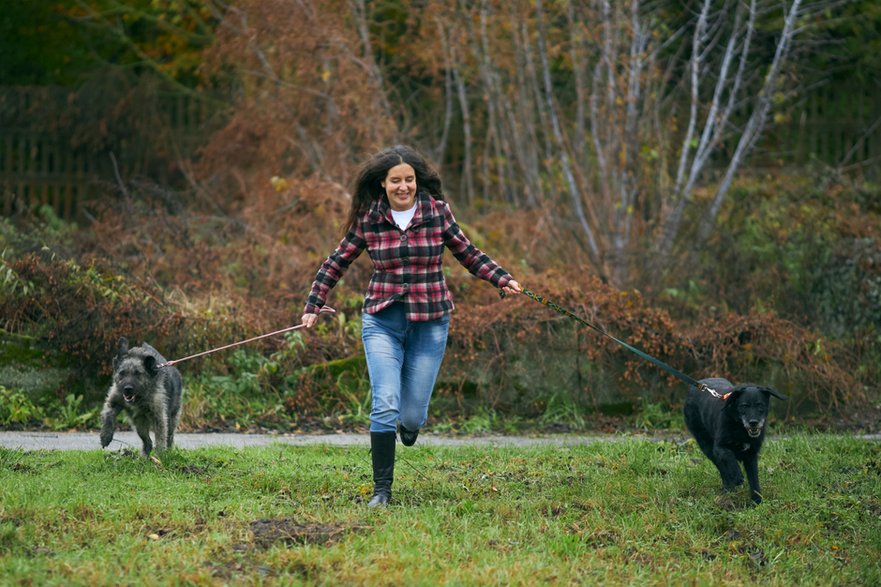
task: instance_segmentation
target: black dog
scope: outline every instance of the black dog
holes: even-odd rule
[[[724,489],[729,492],[743,483],[744,479],[738,461],[742,462],[749,482],[752,500],[758,504],[762,499],[758,476],[758,458],[765,434],[765,426],[771,396],[785,401],[785,396],[770,388],[749,384],[734,386],[725,378],[708,378],[700,381],[721,394],[729,394],[724,400],[714,397],[706,391],[691,386],[683,409],[686,426],[696,440],[702,451],[716,466],[721,476]]]

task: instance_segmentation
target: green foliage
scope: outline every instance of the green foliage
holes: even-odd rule
[[[72,0],[12,0],[0,14],[0,54],[3,58],[0,68],[0,85],[33,84],[66,84],[74,82],[90,66],[95,68],[94,56],[90,50],[93,38],[87,31],[65,16],[65,12],[77,3]]]
[[[729,300],[734,310],[742,312],[759,303],[814,326],[831,337],[847,340],[856,333],[881,329],[881,242],[877,237],[881,219],[872,202],[881,198],[881,189],[870,185],[820,184],[820,189],[782,183],[762,184],[742,187],[734,196],[739,202],[726,222],[732,226],[729,236],[706,252],[721,261],[714,267],[718,274],[711,279],[723,287],[739,286],[739,296],[732,291],[723,291],[723,298]],[[715,266],[708,262],[704,265],[709,269]]]
[[[0,285],[7,293],[7,295],[17,296],[28,296],[35,292],[35,288],[33,282],[24,280],[10,267],[7,261],[7,257],[11,256],[9,249],[3,249],[0,253]]]
[[[62,401],[51,404],[46,410],[47,415],[44,419],[45,425],[53,430],[63,430],[90,429],[98,426],[99,406],[88,409],[82,405],[84,397],[80,395],[67,394]]]
[[[641,408],[635,416],[635,423],[636,427],[647,431],[660,430],[668,430],[672,428],[681,428],[682,418],[680,413],[671,411],[669,406],[643,398]]]
[[[812,51],[805,57],[816,70],[815,75],[824,80],[849,80],[855,78],[868,81],[875,78],[881,67],[881,6],[873,0],[853,0],[844,4],[829,6],[821,18],[817,18],[809,29],[812,43],[818,46],[819,50]]]
[[[0,426],[6,427],[12,425],[32,425],[41,421],[44,416],[43,409],[36,405],[21,391],[8,389],[8,388],[0,384]]]
[[[878,565],[881,449],[876,442],[821,435],[797,436],[767,442],[760,465],[765,503],[753,508],[746,490],[722,495],[717,471],[692,442],[650,442],[624,438],[582,446],[518,447],[419,447],[399,455],[392,507],[380,513],[365,508],[371,484],[367,447],[285,446],[240,450],[225,448],[169,451],[156,463],[127,452],[28,452],[0,449],[0,549],[0,574],[10,584],[165,584],[185,581],[194,584],[446,584],[489,585],[594,584],[613,585],[694,584],[779,585],[878,584],[881,578]]]
[[[231,372],[227,375],[210,376],[210,381],[220,389],[228,392],[246,395],[258,395],[261,391],[260,382],[258,378],[259,371],[268,361],[263,355],[256,352],[241,348],[230,352],[227,362]]]
[[[57,391],[65,388],[69,383],[73,374],[72,370],[68,368],[51,367],[44,363],[39,365],[31,365],[17,361],[13,358],[0,359],[0,384],[19,390],[30,398],[34,400],[54,395]],[[9,353],[6,357],[11,357],[16,355]],[[0,348],[7,345],[0,343]]]
[[[240,348],[230,352],[225,360],[230,372],[223,374],[205,373],[184,382],[185,390],[184,402],[185,406],[181,426],[186,429],[216,429],[247,430],[255,427],[275,429],[287,429],[280,396],[264,385],[261,377],[270,361],[254,350]]]
[[[489,410],[482,406],[480,406],[475,413],[464,419],[457,427],[460,432],[471,435],[476,434],[486,434],[496,432],[500,429],[503,420],[497,412],[493,410]]]
[[[185,382],[184,410],[182,415],[181,428],[185,430],[206,430],[243,431],[253,429],[275,429],[287,431],[290,423],[285,416],[280,398],[259,388],[249,377],[241,384],[232,376],[201,376]]]
[[[547,403],[544,411],[538,419],[538,423],[542,426],[553,427],[565,426],[573,428],[577,430],[582,430],[586,428],[586,423],[584,409],[576,402],[576,398],[571,393],[559,392],[551,395]]]
[[[0,54],[4,55],[3,65],[0,69],[0,85],[76,85],[100,68],[116,65],[138,68],[152,68],[171,78],[195,85],[201,52],[211,42],[217,22],[211,10],[215,3],[201,0],[11,0],[14,5],[0,15]]]
[[[369,414],[370,398],[370,386],[367,374],[366,360],[363,353],[355,356],[306,366],[289,373],[284,380],[283,388],[288,395],[286,402],[292,413],[297,413],[307,407],[304,402],[314,403],[318,413],[325,416],[343,414],[351,415],[355,420],[364,423]]]
[[[0,384],[0,427],[24,427],[43,426],[53,430],[70,430],[95,428],[98,424],[98,416],[101,408],[97,406],[89,407],[83,404],[84,399],[82,395],[67,394],[62,400],[52,396],[38,401],[32,400],[27,394],[18,389],[11,389]]]

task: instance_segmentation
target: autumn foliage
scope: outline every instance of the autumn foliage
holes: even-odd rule
[[[148,341],[173,359],[298,323],[315,270],[341,238],[353,173],[370,152],[401,141],[417,146],[439,167],[448,199],[467,235],[530,289],[695,378],[713,376],[772,385],[789,396],[788,413],[862,409],[877,391],[881,295],[878,188],[816,170],[795,181],[789,174],[733,173],[748,161],[731,157],[738,145],[758,143],[755,118],[785,119],[788,92],[770,93],[768,65],[782,39],[783,3],[700,4],[686,11],[677,3],[482,2],[195,0],[189,3],[151,2],[120,19],[129,23],[120,63],[49,109],[38,103],[28,113],[65,111],[57,120],[113,170],[79,201],[78,228],[43,209],[20,209],[0,226],[0,323],[4,336],[25,338],[76,373],[71,378],[100,395],[119,336]],[[446,275],[457,305],[434,405],[454,416],[481,410],[533,417],[568,408],[584,412],[651,401],[677,407],[684,385],[604,337],[524,297],[502,300],[488,284],[473,279],[448,255]],[[359,331],[360,303],[372,269],[366,254],[351,267],[328,301],[340,314],[296,340],[268,339],[247,348],[256,360],[248,393],[276,394],[285,418],[311,418],[352,408],[367,395]],[[157,96],[167,91],[200,104],[198,148],[185,147],[169,130]],[[241,373],[223,353],[186,364],[185,377]],[[70,17],[117,26],[101,2],[83,2]],[[725,48],[742,48],[740,81],[727,77]],[[796,77],[782,62],[777,83]],[[134,162],[122,166],[125,144]],[[716,105],[737,107],[723,117]],[[173,21],[182,3],[192,9]]]

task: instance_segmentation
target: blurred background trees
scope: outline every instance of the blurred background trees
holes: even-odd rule
[[[352,173],[367,154],[392,142],[411,142],[438,164],[453,205],[475,239],[528,285],[575,304],[610,329],[695,372],[772,381],[810,406],[874,398],[881,350],[881,247],[879,241],[881,10],[874,2],[599,0],[558,1],[366,0],[17,0],[0,17],[0,195],[4,334],[75,359],[77,373],[101,377],[116,336],[138,331],[174,355],[294,320],[315,269],[338,239]],[[571,388],[566,405],[587,406],[600,389],[622,385],[625,404],[649,390],[665,401],[678,401],[661,376],[579,331],[567,331],[541,310],[502,304],[452,266],[449,279],[461,300],[445,394],[463,412],[475,407],[541,414],[549,410],[547,386]],[[347,388],[309,366],[357,355],[358,294],[369,276],[369,264],[358,262],[334,296],[347,315],[317,343],[265,372],[259,386],[304,398],[305,389]],[[538,367],[509,370],[521,379],[483,381],[467,357],[520,365],[554,362],[548,357],[526,359],[529,345],[592,358],[579,366],[567,360],[562,380],[534,389]],[[512,348],[501,341],[537,318],[545,326]],[[598,298],[618,301],[598,313]],[[718,324],[747,325],[720,333]],[[231,369],[221,360],[208,369]]]

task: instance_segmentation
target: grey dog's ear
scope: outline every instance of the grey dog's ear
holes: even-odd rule
[[[148,354],[144,359],[144,366],[147,372],[155,376],[158,371],[157,366],[156,358]]]
[[[118,349],[117,354],[118,355],[114,356],[112,365],[115,372],[118,364],[118,363],[122,361],[129,349],[127,339],[124,337],[120,337],[118,344]]]
[[[763,392],[771,395],[779,399],[785,401],[789,399],[784,395],[772,388],[768,387],[760,387],[759,389]]]

